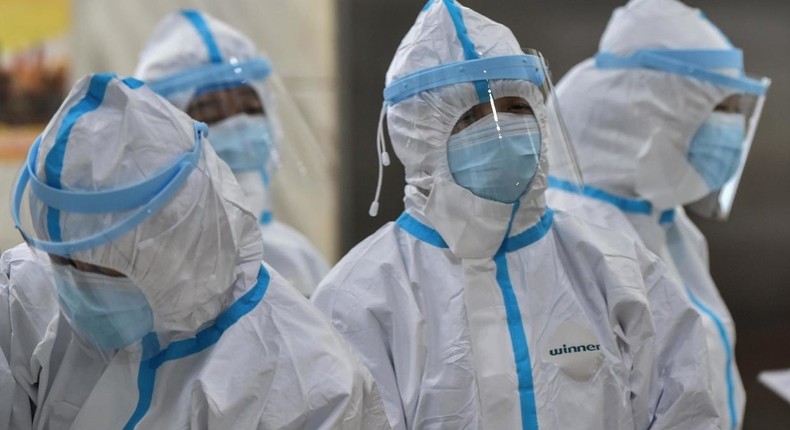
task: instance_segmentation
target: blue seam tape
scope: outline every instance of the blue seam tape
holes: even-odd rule
[[[216,319],[214,324],[198,332],[195,337],[174,342],[165,349],[154,355],[144,349],[148,347],[158,348],[158,343],[155,347],[149,338],[143,345],[143,357],[151,355],[149,359],[141,360],[138,376],[138,384],[139,396],[136,408],[124,427],[124,430],[131,430],[139,423],[148,411],[152,401],[157,369],[168,361],[177,360],[200,352],[214,345],[219,340],[226,330],[251,311],[260,303],[268,288],[270,280],[269,272],[261,265],[258,276],[256,285],[246,293]],[[149,333],[146,338],[153,334]]]
[[[190,10],[182,10],[181,13],[193,26],[203,41],[206,47],[210,63],[222,63],[223,59],[215,39],[208,26],[208,24],[201,13],[195,10]]]
[[[725,349],[726,361],[725,377],[727,386],[728,396],[728,406],[730,418],[731,429],[737,428],[738,419],[735,404],[733,369],[734,365],[732,345],[723,323],[719,317],[708,307],[697,298],[686,284],[686,291],[690,299],[695,306],[704,313],[708,315],[714,322],[716,326]]]
[[[427,243],[439,248],[448,249],[449,247],[437,231],[423,224],[406,212],[403,212],[396,221],[396,225],[419,240]]]
[[[52,188],[62,188],[61,177],[66,148],[71,131],[78,120],[84,115],[97,109],[102,103],[109,83],[116,75],[112,73],[96,74],[91,77],[88,90],[83,98],[67,112],[58,130],[55,143],[47,155],[45,162],[46,183]],[[47,227],[50,240],[55,241],[62,241],[62,235],[60,224],[60,211],[56,209],[47,209]]]

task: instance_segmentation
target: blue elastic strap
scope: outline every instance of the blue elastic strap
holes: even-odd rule
[[[116,75],[112,73],[96,74],[91,77],[88,90],[84,97],[68,111],[61,124],[56,135],[56,140],[45,160],[45,169],[46,181],[49,186],[57,189],[62,188],[61,177],[66,148],[70,133],[77,121],[84,115],[97,109],[102,103],[109,83]],[[59,221],[60,217],[60,211],[56,209],[47,209],[47,227],[50,240],[57,241],[63,240]]]
[[[457,3],[453,0],[442,0],[453,23],[459,41],[463,49],[465,60],[473,60],[481,58],[475,49],[474,44],[469,35],[468,30],[463,19],[463,15],[461,10]],[[473,81],[480,103],[487,103],[490,99],[489,90],[487,81],[482,80]]]
[[[261,265],[258,276],[256,285],[246,293],[216,319],[213,325],[206,328],[197,333],[195,337],[174,342],[165,349],[156,353],[151,353],[150,348],[158,349],[158,343],[151,340],[156,338],[154,333],[149,333],[143,341],[143,356],[149,358],[141,361],[138,374],[138,388],[139,394],[138,403],[135,410],[124,427],[124,430],[131,430],[140,422],[148,411],[151,404],[155,385],[156,371],[166,362],[180,359],[200,352],[214,345],[220,339],[224,332],[255,308],[260,303],[268,288],[270,280],[269,272]]]
[[[437,231],[425,225],[404,211],[396,221],[397,226],[421,241],[425,242],[439,248],[448,249],[449,247]]]
[[[85,238],[69,241],[54,240],[48,241],[36,239],[25,232],[21,225],[20,212],[26,186],[35,175],[28,162],[26,168],[22,169],[13,194],[12,209],[12,216],[16,226],[25,240],[32,246],[53,254],[67,256],[75,252],[97,247],[120,237],[133,229],[155,213],[171,200],[175,193],[179,191],[191,173],[197,165],[202,151],[202,139],[207,133],[207,126],[202,123],[194,122],[195,140],[194,148],[190,152],[183,155],[174,163],[176,172],[170,181],[153,195],[149,195],[150,200],[135,211],[121,222],[106,230]],[[65,191],[49,188],[43,196],[35,195],[46,204],[50,203],[43,198],[54,198],[54,203],[59,204],[66,200],[64,196],[74,196],[73,192]],[[105,192],[87,193],[99,198],[104,198],[108,195],[115,196],[125,196],[126,191],[122,189]],[[88,203],[90,207],[124,207],[124,202]],[[36,157],[38,146],[34,144],[28,156],[29,160]],[[136,184],[137,189],[147,188]],[[160,176],[155,176],[153,180],[158,181]],[[49,212],[57,210],[48,208]],[[172,167],[165,170],[169,171]]]
[[[422,70],[408,75],[395,81],[384,89],[384,100],[391,106],[409,97],[425,91],[454,84],[487,80],[526,80],[540,86],[544,83],[543,63],[538,56],[524,54],[508,56],[492,57],[446,64]]]
[[[507,246],[508,240],[506,239],[500,249],[494,257],[496,268],[496,279],[501,291],[505,308],[508,327],[518,380],[518,388],[523,430],[538,430],[538,425],[534,386],[529,348],[518,301],[509,276],[507,261]],[[509,236],[516,213],[520,205],[518,200],[514,205],[505,237]]]
[[[726,361],[725,377],[726,381],[728,398],[728,405],[731,427],[734,430],[737,426],[738,420],[735,403],[734,385],[733,366],[734,366],[732,345],[723,323],[719,317],[708,307],[697,298],[686,284],[686,291],[690,299],[695,306],[713,320],[716,326],[725,349]]]
[[[181,11],[181,13],[193,26],[203,41],[206,46],[210,62],[213,63],[222,63],[223,60],[218,46],[215,39],[208,26],[208,25],[203,16],[199,11],[186,9]]]
[[[210,85],[227,84],[244,84],[251,80],[258,80],[267,78],[272,72],[271,64],[266,58],[257,57],[242,62],[209,64],[170,75],[154,81],[148,82],[148,86],[156,93],[166,98],[183,91],[199,89]]]
[[[618,196],[598,188],[587,185],[585,185],[582,194],[587,196],[593,198],[607,202],[617,207],[623,212],[647,215],[652,214],[653,210],[652,204],[646,200],[627,198]],[[572,183],[555,177],[550,176],[548,182],[550,188],[559,189],[579,195],[579,190],[578,185]]]
[[[49,207],[57,210],[78,213],[88,213],[92,214],[123,211],[138,207],[149,201],[170,183],[182,167],[181,163],[189,154],[183,156],[169,167],[152,177],[131,186],[116,189],[91,192],[64,190],[49,186],[37,178],[34,172],[37,161],[37,155],[41,137],[39,136],[30,149],[26,167],[30,180],[31,190],[35,196]]]
[[[596,66],[601,69],[650,69],[662,71],[709,82],[713,84],[728,87],[741,92],[757,95],[764,95],[768,87],[767,83],[749,78],[744,75],[734,77],[722,74],[709,69],[708,64],[734,64],[738,50],[691,50],[641,49],[628,56],[619,56],[610,52],[599,52],[595,57]],[[732,67],[743,71],[742,66]]]

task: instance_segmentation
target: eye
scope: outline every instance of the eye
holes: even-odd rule
[[[532,109],[529,104],[525,103],[515,103],[508,108],[508,112],[518,114],[534,114],[533,110]]]

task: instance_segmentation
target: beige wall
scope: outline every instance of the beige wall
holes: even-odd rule
[[[180,8],[191,7],[203,10],[231,24],[250,36],[271,59],[293,103],[294,110],[303,114],[324,156],[319,158],[306,144],[300,156],[312,158],[306,164],[322,158],[325,171],[317,175],[297,179],[283,171],[275,178],[276,216],[305,233],[332,262],[337,258],[336,155],[337,113],[335,21],[334,0],[236,0],[214,1],[140,0],[135,1],[73,0],[71,49],[74,59],[72,81],[93,71],[113,71],[121,75],[132,75],[139,53],[154,27],[163,16]],[[20,242],[20,237],[13,228],[8,207],[10,189],[21,159],[22,151],[17,151],[19,159],[4,157],[0,167],[0,218],[0,247],[6,249]],[[288,100],[280,100],[281,104],[288,104]]]

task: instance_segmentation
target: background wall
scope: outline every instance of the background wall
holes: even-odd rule
[[[758,370],[790,367],[790,229],[786,220],[790,211],[790,122],[784,118],[790,110],[790,83],[787,79],[790,63],[790,3],[777,0],[767,0],[749,4],[733,0],[688,0],[689,4],[701,8],[745,53],[747,70],[770,77],[774,80],[730,220],[726,224],[696,219],[709,240],[713,274],[738,326],[737,358],[748,392],[745,430],[790,428],[790,407],[756,382]],[[385,72],[400,41],[412,24],[425,0],[338,0],[338,16],[341,87],[341,141],[343,173],[341,185],[342,248],[347,250],[388,221],[394,220],[403,209],[403,169],[394,156],[392,166],[386,169],[380,215],[370,219],[367,212],[375,190],[377,171],[375,136]],[[593,55],[612,10],[626,1],[557,0],[549,2],[522,0],[462,0],[463,4],[509,26],[524,46],[541,50],[550,62],[555,82],[574,64]]]

